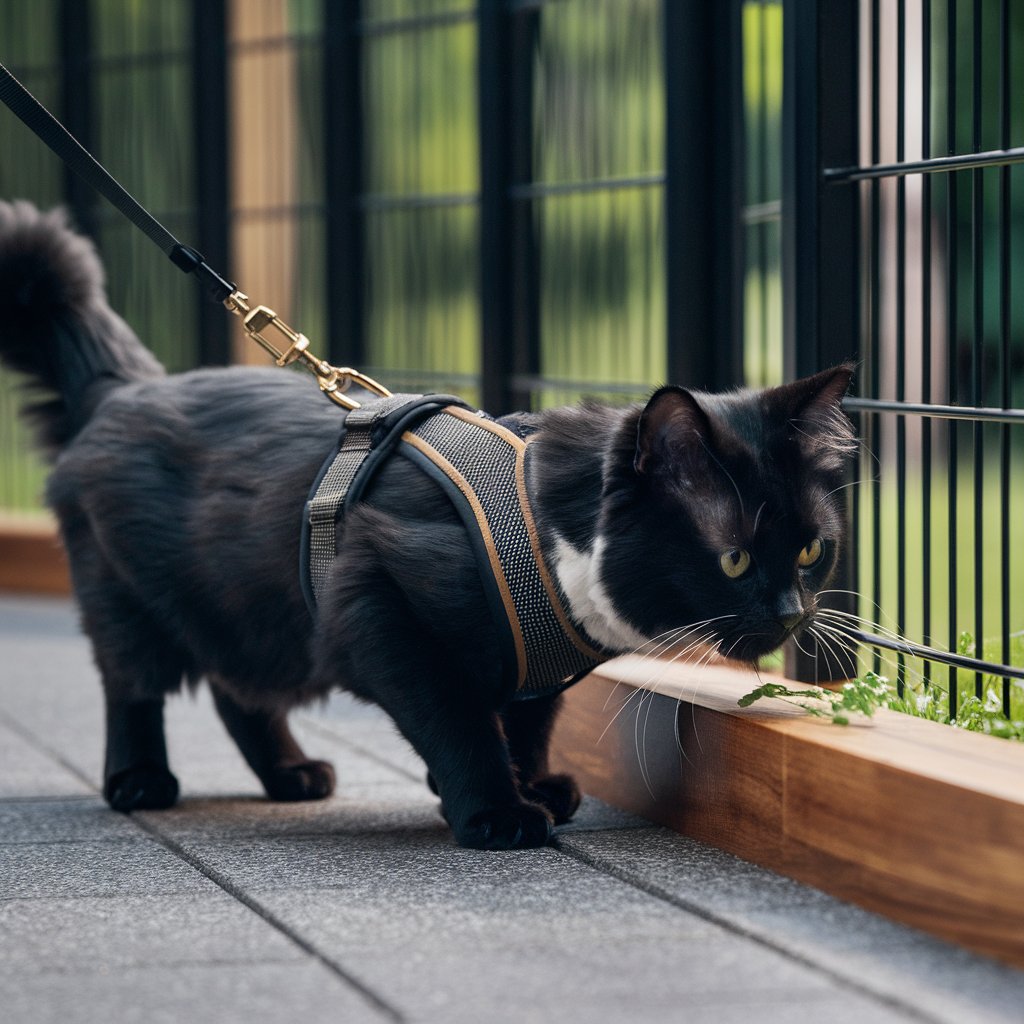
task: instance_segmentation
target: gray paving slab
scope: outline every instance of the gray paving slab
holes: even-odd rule
[[[14,977],[0,974],[0,1000],[5,1020],[17,1024],[186,1024],[277,1024],[296,1020],[308,1024],[328,1024],[391,1021],[396,1018],[372,1005],[362,995],[320,962],[309,960],[302,964],[226,963],[217,961],[203,965],[142,966],[118,969],[44,973]]]
[[[65,796],[90,794],[92,790],[80,777],[42,752],[22,735],[0,721],[0,799],[23,797]]]
[[[12,899],[0,901],[0,974],[19,976],[41,973],[97,971],[103,973],[138,967],[220,963],[299,963],[308,959],[307,954],[291,939],[224,892],[207,887],[200,893],[90,897],[78,895],[70,898]]]
[[[105,810],[96,793],[102,749],[102,701],[95,669],[69,603],[0,598],[0,755],[12,772],[0,786],[0,1013],[5,1021],[278,1021],[282,1020],[551,1021],[875,1022],[1020,1020],[1019,973],[1006,970],[588,799],[573,825],[559,831],[560,848],[499,855],[457,849],[423,780],[423,765],[382,713],[341,695],[294,718],[307,753],[335,762],[340,787],[330,800],[296,805],[270,804],[225,734],[204,691],[168,704],[171,758],[185,796],[176,809],[124,817]]]
[[[640,830],[568,835],[561,840],[564,849],[643,888],[791,954],[834,975],[840,975],[872,993],[912,1007],[936,1020],[955,1022],[1014,1021],[1024,1020],[1024,973],[899,924],[664,829],[648,828]]]
[[[25,843],[50,843],[84,841],[148,841],[148,837],[129,816],[112,811],[101,798],[94,794],[87,797],[68,799],[36,801],[0,801],[0,844]]]

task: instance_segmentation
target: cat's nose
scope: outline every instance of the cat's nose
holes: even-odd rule
[[[803,617],[802,612],[779,616],[778,620],[784,629],[788,632],[795,628],[799,624]]]
[[[803,618],[804,610],[799,593],[794,589],[782,595],[777,608],[777,619],[781,626],[788,632],[797,626]]]

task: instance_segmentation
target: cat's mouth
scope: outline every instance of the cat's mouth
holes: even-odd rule
[[[802,620],[790,626],[779,623],[767,623],[762,627],[752,630],[748,629],[722,638],[717,645],[720,652],[730,660],[752,663],[778,650],[787,639],[802,632],[806,620]]]

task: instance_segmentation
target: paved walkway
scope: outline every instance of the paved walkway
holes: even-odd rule
[[[335,761],[339,792],[327,802],[293,805],[268,804],[221,728],[205,694],[173,700],[167,715],[172,763],[183,786],[183,801],[172,811],[121,816],[107,810],[97,795],[102,739],[101,699],[97,678],[68,602],[0,598],[0,1019],[9,1024],[160,1022],[398,1021],[479,1022],[788,1022],[1021,1021],[1024,1017],[1024,974],[982,960],[590,800],[552,848],[497,855],[455,848],[424,783],[422,765],[379,713],[341,697],[298,717],[297,729],[310,754]]]

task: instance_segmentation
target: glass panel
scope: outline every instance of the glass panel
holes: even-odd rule
[[[540,253],[541,373],[546,377],[572,381],[634,385],[638,395],[663,381],[665,370],[665,303],[663,265],[663,200],[661,188],[639,188],[550,197],[536,203],[536,219]],[[535,399],[541,405],[557,404],[596,391],[585,386],[541,392]]]
[[[60,97],[56,47],[57,12],[54,0],[45,0],[38,4],[0,4],[0,34],[4,47],[3,60],[34,95],[51,110],[58,110]],[[0,510],[36,511],[41,507],[46,468],[38,455],[34,436],[19,414],[29,396],[22,387],[22,377],[6,370],[0,370]],[[64,166],[23,124],[4,109],[0,119],[0,194],[4,199],[25,198],[45,209],[58,204],[62,198]]]
[[[478,188],[478,161],[476,127],[476,28],[471,24],[367,37],[364,74],[366,189],[372,193],[475,193]]]
[[[192,92],[189,68],[184,62],[163,62],[155,67],[99,68],[95,76],[96,120],[96,156],[140,203],[157,216],[164,212],[186,210],[194,204]]]
[[[539,12],[540,28],[534,68],[534,179],[543,183],[656,173],[664,168],[664,98],[660,0],[565,0],[545,7]],[[524,12],[518,17],[539,17],[533,12]]]
[[[4,45],[3,63],[27,85],[22,76],[26,67],[52,66],[57,59],[58,0],[38,0],[32,3],[12,2],[0,4],[0,38]]]
[[[467,398],[471,395],[460,377],[479,374],[479,314],[477,298],[477,209],[472,206],[407,209],[371,213],[367,218],[367,348],[369,361],[389,386],[397,386],[398,377],[389,371],[428,371],[431,390],[444,390],[445,375],[455,375],[456,389]]]
[[[238,44],[263,43],[277,39],[284,40],[302,36],[315,35],[323,30],[323,0],[238,0],[229,0],[229,19],[231,23],[231,39]]]
[[[476,0],[363,0],[363,13],[368,20],[389,20],[428,16],[473,10],[476,6]]]
[[[93,0],[93,13],[92,18],[95,56],[103,57],[164,53],[186,50],[190,45],[191,5],[180,0],[169,2],[131,2],[127,0]]]
[[[119,214],[105,217],[99,231],[99,249],[106,268],[107,289],[111,306],[136,332],[142,341],[171,372],[193,368],[198,360],[198,341],[194,328],[199,289],[194,280],[175,270],[166,257],[152,242]],[[168,219],[164,221],[168,229],[181,237],[194,236],[195,230],[190,217],[183,222]]]
[[[744,319],[744,377],[750,387],[781,383],[783,375],[781,272],[782,6],[779,2],[744,2],[742,11],[743,93],[746,164]]]

